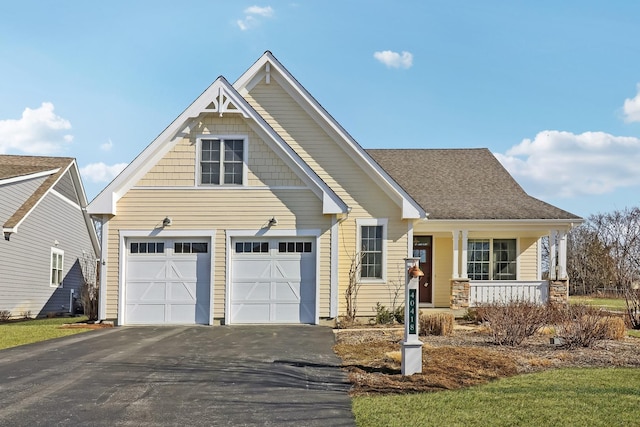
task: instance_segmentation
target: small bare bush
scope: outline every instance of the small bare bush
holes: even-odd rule
[[[626,332],[624,320],[619,317],[610,314],[601,308],[580,304],[571,305],[564,310],[564,316],[556,326],[556,335],[561,338],[565,346],[570,348],[583,347],[592,347],[597,341],[608,339],[620,339],[625,336]]]
[[[6,322],[10,320],[11,316],[11,312],[8,310],[0,310],[0,322]]]
[[[548,317],[548,312],[545,306],[523,301],[514,301],[507,303],[496,302],[483,305],[477,309],[478,315],[481,316],[483,321],[488,322],[491,342],[500,345],[505,345],[514,346],[519,345],[527,338],[532,336],[543,326],[547,323]]]
[[[628,320],[630,325],[633,329],[640,329],[640,289],[627,289],[625,292],[625,298],[627,309]]]
[[[453,331],[454,321],[454,316],[450,313],[442,313],[424,314],[420,311],[419,320],[419,335],[423,336],[426,335],[435,335],[444,336],[451,335]]]
[[[605,323],[606,331],[605,335],[606,339],[615,340],[621,340],[627,336],[627,330],[625,322],[623,318],[616,316],[608,316],[600,320]]]

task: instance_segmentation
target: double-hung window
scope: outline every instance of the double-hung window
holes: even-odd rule
[[[469,279],[474,280],[516,280],[517,262],[516,264],[517,256],[516,239],[469,239],[467,249],[467,271]]]
[[[51,253],[50,286],[54,287],[58,287],[62,286],[63,278],[64,255],[64,251],[56,248],[51,248]]]
[[[199,168],[200,178],[199,183],[202,185],[244,185],[244,180],[245,170],[246,140],[240,137],[224,138],[206,138],[204,137],[200,139],[200,163]]]
[[[365,281],[374,280],[384,280],[385,276],[386,244],[386,220],[379,220],[374,219],[370,220],[357,220],[359,237],[360,253],[360,278]]]

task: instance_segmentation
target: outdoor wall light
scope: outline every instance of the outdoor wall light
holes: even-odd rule
[[[268,226],[270,227],[278,225],[278,221],[275,217],[275,216],[268,220]]]
[[[411,278],[418,278],[424,276],[424,272],[416,265],[413,265],[415,266],[409,268],[408,273]]]
[[[163,219],[162,224],[163,227],[167,227],[172,225],[172,219],[168,216]]]

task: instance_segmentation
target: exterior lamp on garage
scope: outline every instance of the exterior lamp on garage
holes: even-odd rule
[[[275,216],[268,220],[268,226],[270,227],[278,225],[278,222],[277,217],[276,219]]]
[[[163,219],[162,224],[163,227],[167,227],[172,225],[172,219],[168,216]]]

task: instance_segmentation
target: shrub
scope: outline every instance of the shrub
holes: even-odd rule
[[[375,320],[375,324],[392,324],[395,319],[394,313],[392,312],[382,304],[378,302],[375,308],[376,313]]]
[[[548,317],[548,313],[545,306],[525,301],[512,301],[514,302],[504,303],[496,302],[483,305],[477,308],[478,315],[488,324],[491,342],[500,345],[507,345],[511,346],[520,345],[527,338],[532,336],[543,326],[547,323]]]
[[[393,314],[396,322],[400,324],[404,324],[405,314],[405,309],[404,305],[399,305],[401,306],[396,307]]]
[[[11,316],[11,312],[8,310],[0,310],[0,322],[5,322],[10,320]]]
[[[478,308],[471,308],[467,309],[462,317],[462,319],[469,322],[480,323],[481,323],[482,319],[479,312]]]
[[[623,318],[616,316],[609,316],[602,319],[606,326],[606,331],[605,335],[606,339],[615,340],[620,340],[624,339],[627,335],[627,330],[625,322]]]
[[[626,334],[626,330],[624,322],[622,318],[610,314],[601,308],[582,304],[571,305],[561,312],[562,317],[560,318],[556,327],[556,335],[562,339],[564,345],[570,348],[581,347],[591,347],[598,341],[606,339],[622,339]]]
[[[424,314],[420,311],[419,318],[419,335],[423,336],[426,335],[449,335],[453,332],[454,320],[453,314],[449,313],[436,313]]]

